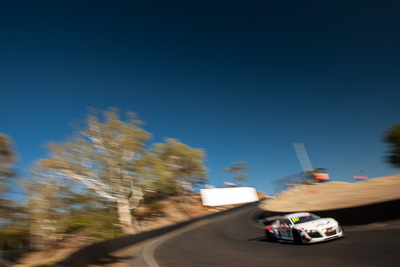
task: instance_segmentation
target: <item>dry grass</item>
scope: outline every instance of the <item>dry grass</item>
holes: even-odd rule
[[[365,205],[399,199],[400,197],[400,174],[396,175],[376,178],[355,183],[337,182],[327,182],[314,185],[298,185],[282,193],[275,198],[262,202],[259,206],[261,209],[280,212],[303,211],[311,211],[326,210]]]

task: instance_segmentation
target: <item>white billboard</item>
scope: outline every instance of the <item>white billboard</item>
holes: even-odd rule
[[[202,200],[204,206],[217,206],[226,205],[247,203],[254,202],[259,200],[256,192],[255,188],[245,187],[236,187],[232,188],[224,188],[204,189],[200,189]]]

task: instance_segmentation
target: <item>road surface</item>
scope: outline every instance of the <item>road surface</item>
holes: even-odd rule
[[[113,259],[115,264],[104,264],[103,266],[121,267],[125,266],[140,267],[144,266],[157,267],[197,267],[210,266],[230,267],[285,266],[400,266],[400,221],[378,223],[361,227],[357,226],[345,227],[345,237],[327,242],[308,245],[297,245],[289,243],[276,243],[268,242],[264,236],[264,230],[255,222],[254,217],[261,212],[257,207],[258,203],[254,203],[242,208],[217,217],[210,220],[202,221],[138,245],[131,249],[129,255]]]
[[[375,225],[378,227],[365,229],[354,227],[346,229],[346,234],[344,238],[322,243],[310,245],[298,245],[287,243],[272,243],[267,241],[264,236],[264,231],[253,221],[256,205],[252,205],[237,211],[211,223],[203,225],[182,234],[177,235],[163,242],[155,249],[154,257],[159,266],[231,266],[247,266],[251,267],[260,266],[400,266],[400,230],[397,226],[385,231],[383,225]]]

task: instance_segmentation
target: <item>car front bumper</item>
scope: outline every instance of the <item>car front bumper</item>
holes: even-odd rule
[[[330,232],[328,232],[328,229],[318,230],[320,237],[311,237],[307,234],[302,235],[303,243],[314,243],[321,242],[333,239],[335,239],[339,238],[343,236],[343,232],[342,228],[338,225],[339,226],[331,227],[329,228]]]

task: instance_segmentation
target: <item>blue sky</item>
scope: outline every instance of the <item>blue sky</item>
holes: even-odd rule
[[[397,1],[308,1],[304,4],[297,1],[21,1],[0,2],[0,88],[1,94],[0,117],[0,132],[12,136],[19,154],[19,171],[24,174],[34,160],[47,156],[44,146],[47,141],[62,141],[73,133],[71,123],[85,120],[89,107],[103,110],[109,107],[134,111],[146,122],[145,129],[153,134],[152,142],[162,142],[165,137],[177,138],[189,146],[206,149],[210,184],[221,186],[232,178],[222,170],[234,162],[245,161],[250,167],[248,185],[270,194],[274,193],[272,181],[302,170],[292,145],[293,141],[303,143],[314,167],[328,167],[331,180],[353,182],[353,175],[363,174],[374,177],[400,173],[382,160],[387,147],[381,136],[392,124],[400,123],[400,36],[398,32],[400,21],[397,11],[400,5]]]

